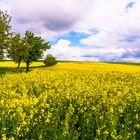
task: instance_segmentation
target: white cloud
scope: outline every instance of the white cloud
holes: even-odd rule
[[[139,27],[138,24],[140,21],[138,17],[140,17],[139,11],[138,11],[140,7],[140,1],[138,0],[136,0],[135,4],[134,5],[129,11],[130,12],[126,13],[125,10],[126,5],[131,1],[129,0],[109,0],[103,1],[105,0],[94,0],[92,4],[91,3],[89,12],[83,20],[78,25],[80,31],[80,28],[85,28],[85,30],[89,29],[89,27],[96,27],[102,30],[110,32],[118,31],[118,29],[126,30],[129,28]],[[137,24],[137,26],[131,26],[135,24]]]
[[[62,59],[69,60],[81,60],[81,55],[83,55],[85,51],[83,51],[85,50],[79,47],[73,47],[71,46],[71,42],[67,40],[62,40],[62,39],[58,41],[57,44],[56,43],[53,47],[52,45],[51,49],[47,52],[52,54],[56,57],[58,58],[56,59],[64,60]]]
[[[119,59],[125,51],[124,49],[118,48],[120,49],[115,49],[113,48],[108,50],[108,48],[96,48],[86,47],[82,48],[78,46],[71,46],[71,42],[67,40],[62,40],[61,38],[56,44],[52,46],[50,50],[46,52],[47,54],[50,53],[55,56],[58,60],[69,60],[86,61],[115,61],[114,57],[118,58]]]
[[[100,31],[99,33],[91,35],[88,37],[80,40],[81,43],[89,46],[99,46],[111,48],[117,45],[118,45],[119,36],[115,35],[117,34],[112,34],[108,32],[104,31]]]

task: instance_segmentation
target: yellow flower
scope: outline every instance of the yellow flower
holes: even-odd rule
[[[6,134],[2,134],[2,140],[6,140]]]

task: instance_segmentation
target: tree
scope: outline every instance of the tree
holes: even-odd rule
[[[4,57],[4,53],[7,48],[9,45],[9,41],[11,33],[10,32],[11,26],[9,25],[11,20],[11,17],[6,13],[8,12],[4,12],[0,10],[0,59],[3,59]]]
[[[44,64],[47,66],[51,66],[56,64],[57,62],[55,58],[56,57],[54,57],[50,54],[48,54],[44,60]]]
[[[24,59],[24,60],[26,63],[26,71],[29,71],[29,67],[32,62],[35,61],[36,61],[42,57],[44,51],[45,51],[50,48],[50,46],[49,42],[47,42],[43,39],[41,37],[35,36],[35,34],[31,32],[27,31],[25,33],[25,37],[23,39],[24,45],[27,49],[28,47],[28,52]]]
[[[22,39],[20,36],[20,34],[15,34],[12,38],[11,36],[11,40],[10,45],[7,50],[8,56],[8,57],[18,64],[17,69],[18,72],[21,63],[25,57],[28,53],[27,51],[29,50],[25,47],[27,46],[24,46]]]

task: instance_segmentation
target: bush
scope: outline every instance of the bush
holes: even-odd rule
[[[56,57],[54,57],[50,54],[48,54],[44,60],[44,64],[47,66],[51,66],[56,64],[57,62],[55,58]]]

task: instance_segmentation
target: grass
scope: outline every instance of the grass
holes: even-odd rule
[[[1,74],[12,73],[16,73],[17,64],[11,61],[0,61],[0,76]],[[45,68],[45,64],[44,66],[43,62],[35,62],[30,65],[30,70],[32,70],[36,68]],[[21,63],[21,68],[20,66],[19,72],[24,72],[26,69],[26,64],[25,63]]]
[[[127,71],[131,72],[140,71],[140,63],[133,63],[117,62],[89,62],[69,61],[61,61],[55,66],[53,66],[53,69],[77,69],[79,66],[82,69],[92,70],[96,69],[101,70],[105,70],[111,71],[109,70],[115,71],[113,70],[122,71]],[[17,64],[11,61],[0,61],[0,75],[8,73],[15,73],[16,71]],[[30,69],[31,71],[37,68],[46,68],[46,66],[41,61],[39,62],[34,62],[30,65]],[[19,72],[25,72],[26,68],[26,64],[25,63],[21,63],[21,68],[20,66]]]

